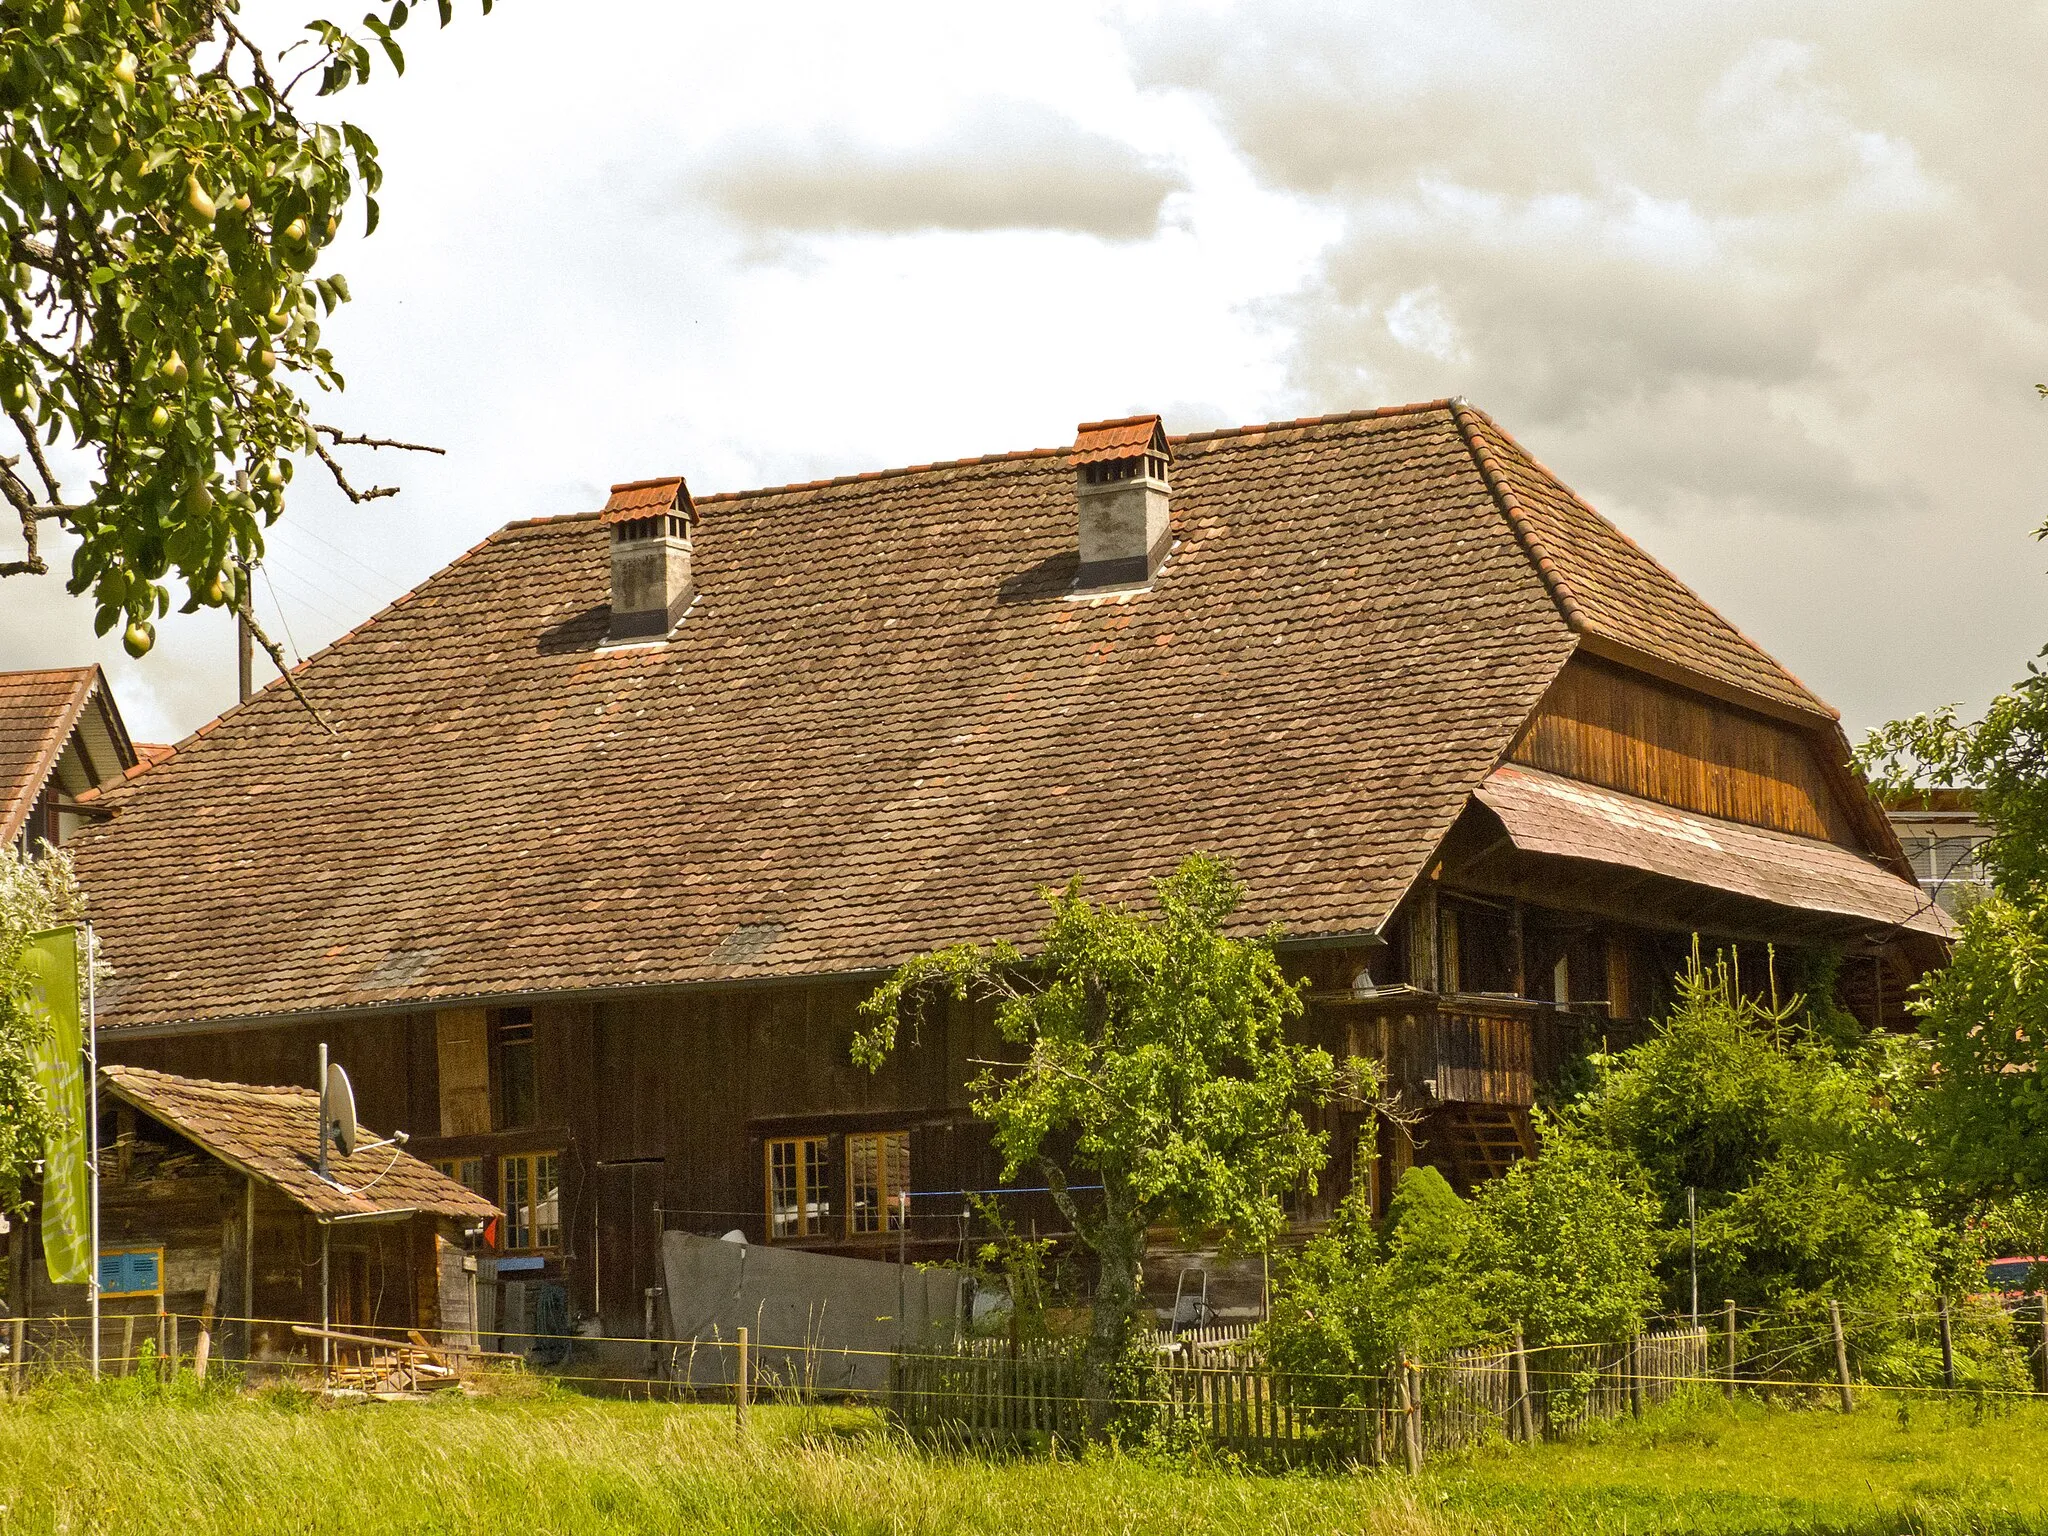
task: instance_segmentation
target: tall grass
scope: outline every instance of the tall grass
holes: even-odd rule
[[[636,1532],[1117,1533],[1368,1533],[1372,1536],[1449,1536],[1481,1531],[1618,1532],[1952,1533],[2048,1531],[2048,1409],[2031,1405],[1996,1414],[1923,1402],[1903,1424],[1890,1404],[1851,1417],[1694,1403],[1575,1445],[1480,1452],[1410,1480],[1396,1473],[1262,1476],[1210,1464],[1172,1464],[1101,1453],[1066,1463],[952,1456],[911,1448],[862,1411],[760,1407],[744,1440],[724,1410],[589,1400],[548,1391],[526,1398],[322,1408],[305,1396],[44,1388],[0,1410],[0,1532],[118,1533],[122,1536],[306,1533]]]

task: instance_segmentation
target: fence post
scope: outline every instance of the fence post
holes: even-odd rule
[[[2036,1293],[2040,1325],[2039,1350],[2035,1357],[2037,1390],[2048,1394],[2048,1291]]]
[[[26,1382],[26,1342],[25,1319],[16,1316],[10,1324],[10,1357],[13,1395],[19,1396],[24,1390]]]
[[[748,1429],[749,1389],[749,1331],[743,1326],[737,1329],[736,1371],[735,1382],[735,1420],[737,1430],[743,1433]]]
[[[1643,1343],[1639,1334],[1630,1338],[1625,1348],[1624,1365],[1627,1375],[1628,1402],[1632,1417],[1639,1420],[1643,1413],[1642,1356]]]
[[[1518,1409],[1524,1443],[1534,1444],[1536,1435],[1527,1353],[1523,1328],[1518,1323],[1514,1336],[1514,1359],[1519,1396]]]
[[[1939,1333],[1942,1361],[1942,1375],[1944,1387],[1952,1392],[1956,1385],[1950,1313],[1948,1298],[1944,1295],[1937,1299]]]
[[[1410,1475],[1419,1473],[1422,1463],[1422,1443],[1419,1420],[1420,1405],[1411,1389],[1409,1364],[1404,1358],[1396,1365],[1397,1398],[1403,1424],[1403,1442],[1406,1462]]]
[[[1725,1394],[1732,1402],[1736,1387],[1738,1357],[1737,1312],[1736,1303],[1732,1298],[1725,1301],[1725,1339],[1726,1371]]]
[[[1838,1301],[1831,1298],[1828,1305],[1839,1379],[1841,1406],[1845,1414],[1853,1411],[1853,1399],[1846,1343]]]

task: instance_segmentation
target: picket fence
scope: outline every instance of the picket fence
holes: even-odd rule
[[[1211,1446],[1255,1461],[1285,1464],[1331,1461],[1376,1465],[1404,1460],[1412,1420],[1417,1459],[1504,1437],[1563,1437],[1593,1422],[1636,1412],[1707,1376],[1709,1347],[1706,1329],[1649,1334],[1622,1344],[1576,1344],[1529,1351],[1520,1362],[1512,1348],[1463,1350],[1444,1361],[1398,1368],[1377,1376],[1337,1378],[1294,1375],[1273,1371],[1257,1358],[1244,1331],[1220,1338],[1174,1340],[1162,1348],[1149,1402],[1166,1426],[1183,1426]],[[1080,1442],[1088,1432],[1085,1375],[1079,1342],[1057,1341],[1021,1346],[992,1340],[967,1342],[953,1352],[898,1355],[891,1365],[888,1405],[892,1418],[912,1434],[962,1444],[1009,1446],[1037,1441]]]

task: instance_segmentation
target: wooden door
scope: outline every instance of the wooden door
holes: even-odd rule
[[[644,1301],[646,1289],[665,1285],[660,1269],[659,1248],[662,1223],[656,1208],[664,1190],[666,1159],[654,1158],[597,1163],[595,1183],[593,1261],[594,1293],[590,1301],[608,1337],[641,1338],[645,1328]]]
[[[330,1255],[330,1305],[335,1327],[344,1331],[368,1327],[374,1320],[371,1314],[370,1255],[364,1250],[335,1250]]]

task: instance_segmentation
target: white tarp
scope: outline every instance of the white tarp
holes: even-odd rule
[[[662,1250],[677,1381],[697,1385],[729,1383],[733,1377],[737,1329],[747,1327],[755,1377],[763,1393],[777,1383],[828,1391],[885,1389],[888,1381],[888,1355],[900,1349],[926,1349],[948,1345],[954,1337],[965,1277],[959,1270],[838,1257],[671,1232],[663,1236]]]

